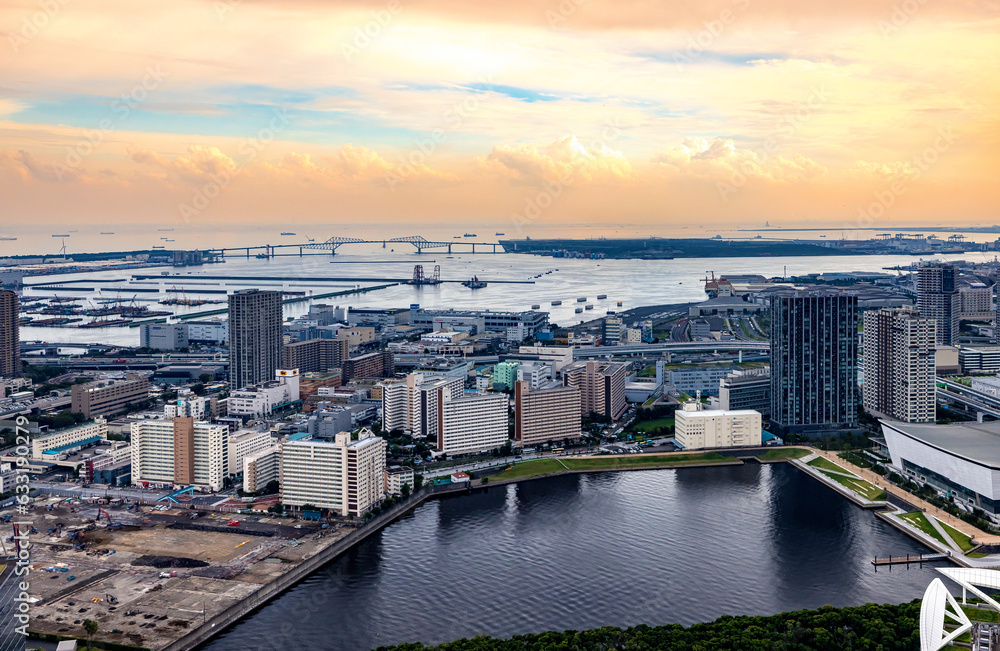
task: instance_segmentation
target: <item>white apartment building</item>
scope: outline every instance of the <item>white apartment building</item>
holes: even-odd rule
[[[207,396],[201,397],[192,394],[180,397],[175,401],[165,404],[164,409],[164,418],[172,418],[176,416],[188,416],[192,417],[197,421],[208,420],[218,415],[218,407],[217,398]]]
[[[290,403],[299,399],[299,369],[278,369],[276,373],[276,380],[244,389],[232,391],[227,401],[227,410],[229,415],[237,415],[259,417],[271,413],[276,407]]]
[[[170,420],[147,420],[132,422],[131,435],[132,482],[137,485],[172,486],[194,485],[203,489],[217,491],[222,489],[227,467],[225,460],[227,450],[228,426],[202,422],[196,422],[190,417],[176,417]]]
[[[508,427],[509,399],[504,393],[487,393],[467,395],[456,397],[444,396],[440,425],[437,434],[437,450],[449,454],[461,454],[488,451],[502,446],[509,440]]]
[[[759,412],[751,410],[732,411],[714,410],[704,410],[701,400],[689,400],[675,414],[675,436],[678,446],[686,450],[696,450],[710,448],[741,447],[759,446],[762,442],[762,418]]]
[[[936,379],[935,356],[936,319],[925,317],[910,308],[894,309],[868,310],[864,315],[864,381],[862,385],[862,397],[865,408],[894,419],[912,423],[933,423],[936,419]]]
[[[356,441],[352,441],[350,433],[340,432],[334,440],[306,440],[286,442],[280,445],[280,473],[281,501],[286,507],[301,508],[307,505],[332,511],[339,515],[361,516],[381,501],[384,493],[386,441],[369,431]]]
[[[265,488],[270,481],[278,481],[280,473],[280,445],[272,445],[271,446],[247,455],[243,459],[243,491],[250,493],[255,493]]]
[[[566,346],[520,346],[518,350],[519,354],[524,355],[537,355],[540,361],[552,362],[554,372],[559,372],[567,366],[573,363],[574,355],[574,348]]]
[[[403,485],[408,485],[411,492],[414,490],[414,472],[412,468],[404,466],[393,466],[387,468],[385,472],[385,493],[390,496],[401,495]]]
[[[229,343],[229,326],[228,321],[220,320],[208,320],[206,321],[190,321],[186,322],[187,334],[188,341],[222,344]]]
[[[275,441],[268,430],[261,431],[253,430],[238,430],[228,436],[227,472],[230,476],[243,472],[245,457],[273,446]]]
[[[517,381],[527,381],[531,389],[537,389],[544,382],[552,378],[552,368],[550,364],[538,362],[523,362],[516,368]]]
[[[51,460],[78,447],[95,444],[106,440],[108,429],[106,418],[98,417],[94,422],[56,431],[49,434],[37,436],[32,439],[32,460]]]
[[[383,416],[383,429],[387,431],[398,429],[406,431],[416,437],[434,437],[438,436],[440,421],[439,414],[443,400],[462,395],[464,388],[464,377],[412,373],[403,381],[389,381],[382,384]]]

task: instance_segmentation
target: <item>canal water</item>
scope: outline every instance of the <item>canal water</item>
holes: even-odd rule
[[[727,615],[775,613],[806,608],[900,602],[918,598],[937,573],[931,566],[873,570],[871,557],[926,552],[926,548],[787,464],[761,465],[750,463],[742,466],[564,476],[493,488],[486,492],[429,502],[356,548],[204,646],[212,651],[247,649],[320,649],[357,651],[406,642],[440,643],[479,634],[504,637],[522,633],[610,626],[693,624]]]

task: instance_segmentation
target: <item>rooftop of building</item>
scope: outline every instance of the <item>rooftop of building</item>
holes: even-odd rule
[[[951,423],[946,425],[905,423],[881,420],[883,426],[898,431],[911,438],[954,456],[976,463],[1000,470],[1000,421]]]

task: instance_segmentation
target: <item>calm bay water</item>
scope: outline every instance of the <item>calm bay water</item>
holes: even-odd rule
[[[495,488],[485,492],[428,503],[360,545],[205,646],[210,650],[320,648],[338,651],[361,651],[383,645],[417,641],[429,644],[482,634],[504,637],[527,632],[644,624],[695,623],[730,614],[767,614],[831,604],[836,606],[907,601],[919,597],[936,573],[931,567],[874,571],[869,561],[873,555],[921,553],[929,550],[787,464],[763,466],[752,463],[745,466],[567,476]]]

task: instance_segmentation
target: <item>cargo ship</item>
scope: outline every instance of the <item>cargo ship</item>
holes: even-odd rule
[[[605,294],[598,294],[597,297],[598,300],[602,300],[607,298],[607,295]]]
[[[283,236],[294,236],[297,234],[293,232],[281,232],[280,235]]]
[[[585,297],[579,297],[575,300],[578,302],[584,302],[588,299]]]
[[[562,304],[562,301],[560,300],[556,300],[549,303],[553,306],[558,306]]]
[[[80,328],[90,328],[113,327],[117,327],[129,325],[132,321],[131,319],[110,319],[106,320],[97,320],[86,323],[82,323],[77,326]]]
[[[575,313],[577,313],[578,314],[583,312],[583,308],[578,307],[576,308],[575,309]]]
[[[593,310],[594,307],[593,304],[587,304],[585,307],[586,310]]]

